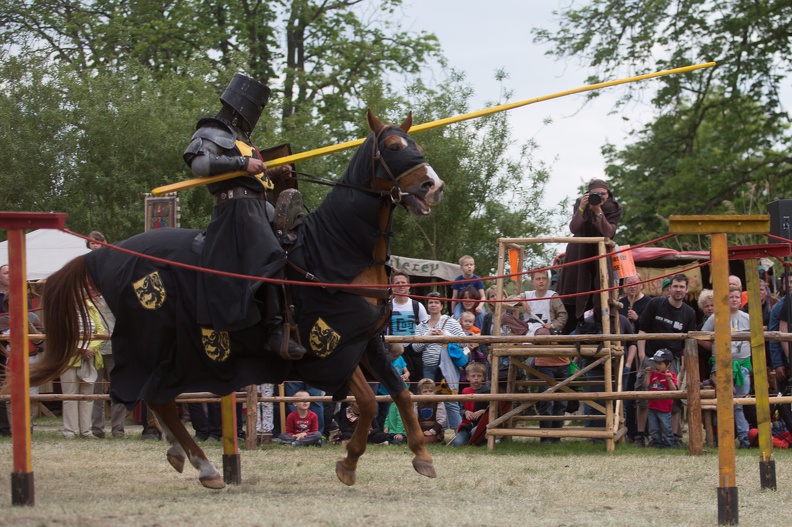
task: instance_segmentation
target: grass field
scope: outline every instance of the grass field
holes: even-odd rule
[[[406,525],[459,526],[498,525],[570,526],[717,525],[717,454],[689,457],[685,450],[661,451],[618,445],[615,453],[607,454],[604,446],[571,440],[553,446],[532,441],[497,445],[495,452],[471,447],[458,449],[432,444],[438,478],[430,481],[411,469],[412,454],[403,446],[371,446],[359,465],[357,485],[347,488],[336,479],[333,463],[344,454],[340,446],[293,448],[271,445],[252,452],[242,451],[242,484],[214,492],[200,487],[195,470],[188,468],[180,475],[166,463],[164,443],[141,440],[136,432],[123,439],[63,439],[54,427],[36,428],[33,437],[33,463],[36,503],[35,507],[11,507],[10,478],[12,467],[12,446],[9,438],[0,439],[4,477],[0,477],[0,526],[183,526],[204,525],[215,526],[402,526]],[[740,525],[769,527],[789,524],[787,513],[792,502],[792,453],[776,452],[778,492],[759,490],[758,450],[737,451]],[[206,445],[207,455],[222,472],[221,445]]]

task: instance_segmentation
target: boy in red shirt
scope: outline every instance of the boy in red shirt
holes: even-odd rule
[[[652,445],[658,448],[673,447],[675,442],[671,427],[671,419],[673,403],[673,399],[650,399],[648,403],[648,429],[653,441]],[[664,348],[657,351],[651,359],[656,367],[653,371],[651,367],[645,367],[644,388],[650,391],[668,391],[677,389],[677,378],[675,373],[669,369],[674,356],[670,350]]]
[[[457,430],[457,434],[451,443],[451,446],[461,446],[469,444],[470,439],[473,435],[482,417],[488,412],[489,404],[487,401],[467,401],[463,403],[463,419]],[[479,362],[471,362],[466,367],[466,371],[470,385],[462,390],[462,394],[484,394],[489,393],[489,386],[485,384],[486,369],[485,365]]]
[[[298,402],[294,404],[296,409],[287,416],[286,425],[286,432],[280,433],[277,443],[294,446],[307,446],[314,445],[321,446],[321,433],[319,432],[318,417],[315,413],[309,410],[310,402]],[[303,390],[299,390],[293,395],[296,397],[308,397],[309,393]]]

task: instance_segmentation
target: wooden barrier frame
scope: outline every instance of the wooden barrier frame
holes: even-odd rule
[[[494,449],[497,437],[523,436],[546,437],[573,437],[605,439],[607,451],[615,451],[615,441],[626,432],[626,428],[620,428],[621,402],[605,399],[601,405],[592,397],[584,402],[604,414],[598,419],[605,422],[604,428],[595,427],[561,429],[551,428],[528,429],[524,428],[515,431],[515,418],[521,410],[536,403],[525,403],[509,411],[503,416],[498,415],[500,409],[497,402],[491,401],[489,411],[489,422],[486,433],[488,450]],[[521,271],[524,254],[524,245],[532,243],[579,243],[596,244],[599,256],[598,263],[600,284],[610,284],[608,249],[615,246],[610,239],[602,237],[589,237],[567,238],[543,237],[539,238],[499,238],[497,275],[504,276],[508,249],[518,250],[518,264],[521,269],[511,269],[511,274]],[[509,357],[509,372],[505,393],[515,393],[515,374],[518,368],[527,371],[535,377],[546,381],[550,387],[547,391],[573,391],[568,387],[583,375],[579,371],[559,386],[533,368],[529,368],[517,360],[517,356],[555,356],[546,354],[548,348],[537,348],[524,354],[519,352],[519,348],[498,344],[491,347],[493,358],[491,392],[496,395],[499,389],[497,364],[494,357]],[[615,381],[617,392],[621,390],[621,373],[624,361],[624,354],[621,348],[617,349],[611,340],[605,339],[599,352],[592,356],[597,361],[584,369],[588,372],[601,364],[603,371],[603,393],[613,393]],[[600,291],[599,298],[602,317],[601,321],[604,335],[611,334],[610,309],[617,304],[617,290],[609,291]],[[493,333],[498,337],[501,333],[502,303],[496,303],[493,319]],[[576,348],[561,343],[558,351],[566,351],[569,356],[577,356]],[[504,298],[504,278],[498,278],[497,283],[498,298]],[[619,324],[617,316],[613,333],[619,334]],[[618,359],[615,379],[612,359]],[[526,343],[533,340],[529,337],[524,337]],[[579,336],[575,336],[576,341],[580,340]],[[564,342],[569,340],[555,339]]]

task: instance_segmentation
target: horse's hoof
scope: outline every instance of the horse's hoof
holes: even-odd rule
[[[343,464],[341,460],[336,463],[336,472],[337,476],[342,483],[348,486],[354,485],[356,481],[356,474],[354,470],[348,470]]]
[[[433,463],[430,461],[425,461],[414,459],[412,463],[415,470],[420,474],[427,477],[432,478],[436,478],[436,472]]]
[[[209,476],[199,477],[200,483],[206,488],[217,490],[225,488],[225,484],[221,476],[217,475],[215,476]]]
[[[179,473],[183,473],[185,463],[185,459],[183,456],[179,456],[174,454],[168,453],[167,455],[167,459],[171,466]]]

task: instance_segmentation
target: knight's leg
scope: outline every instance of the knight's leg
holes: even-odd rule
[[[168,461],[179,471],[179,455],[186,455],[190,462],[199,472],[199,480],[204,487],[215,489],[221,489],[225,487],[222,476],[207,458],[202,450],[194,441],[180,420],[176,410],[176,405],[174,401],[162,404],[148,403],[150,409],[154,412],[165,435],[171,447],[168,451]],[[176,442],[180,445],[180,449],[173,446]],[[183,456],[181,462],[183,468]]]
[[[432,478],[437,477],[431,456],[425,446],[424,436],[417,418],[413,405],[409,389],[405,389],[394,398],[394,402],[399,410],[405,429],[409,448],[415,455],[413,462],[414,469],[419,473],[425,476]]]
[[[269,284],[263,284],[259,289],[257,297],[262,303],[262,321],[267,337],[264,347],[265,351],[278,354],[285,360],[300,360],[306,352],[305,348],[293,339],[288,332],[284,333],[284,318],[280,286]]]
[[[355,483],[356,476],[355,472],[358,459],[365,452],[368,435],[372,421],[376,413],[376,404],[373,393],[359,366],[354,372],[350,381],[350,390],[356,399],[360,413],[357,425],[351,438],[347,444],[347,454],[346,458],[339,460],[336,465],[336,473],[341,482],[350,486]]]

